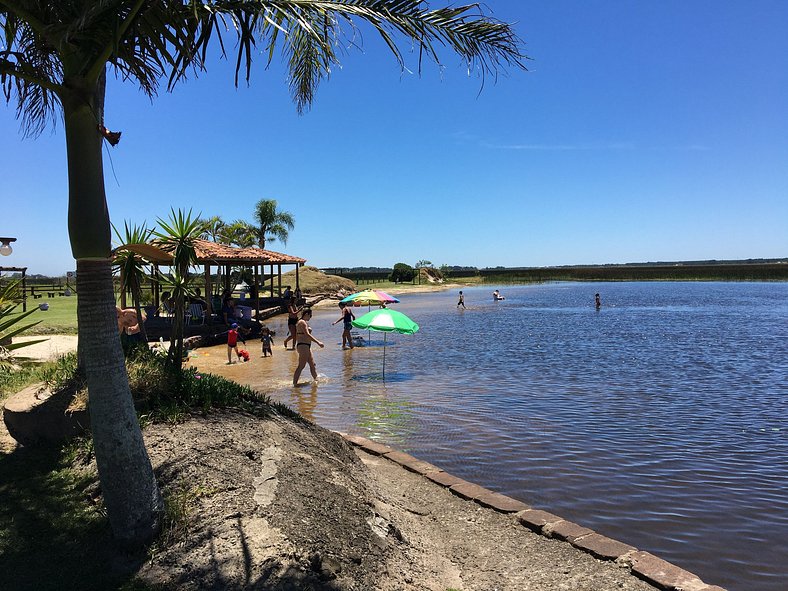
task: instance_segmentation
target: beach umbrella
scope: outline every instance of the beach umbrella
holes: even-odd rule
[[[365,305],[370,306],[380,306],[392,303],[399,303],[400,300],[380,290],[367,289],[350,295],[339,301],[342,303],[351,304],[355,306],[361,306]]]
[[[388,332],[394,332],[402,334],[413,334],[419,330],[419,325],[417,324],[406,315],[394,310],[384,308],[369,312],[357,319],[352,321],[352,325],[357,328],[378,331],[384,333],[383,374],[385,380],[385,365],[386,337]]]
[[[339,302],[355,306],[360,306],[367,305],[370,310],[372,305],[379,306],[384,306],[391,303],[400,303],[397,298],[380,290],[366,289],[343,298]]]

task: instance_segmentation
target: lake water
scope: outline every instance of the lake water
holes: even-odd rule
[[[561,283],[527,286],[493,286],[464,289],[467,310],[456,310],[456,291],[405,295],[395,307],[422,325],[415,336],[389,335],[385,352],[385,382],[382,375],[384,350],[381,333],[372,333],[373,346],[341,352],[337,309],[318,310],[310,325],[327,348],[315,351],[321,383],[293,389],[289,384],[296,356],[280,348],[285,319],[275,318],[268,324],[278,332],[274,359],[254,359],[251,365],[226,367],[222,373],[263,390],[325,427],[365,436],[409,452],[452,473],[651,552],[732,591],[785,591],[788,579],[788,284],[738,283]],[[491,290],[500,287],[507,300],[493,303]],[[603,308],[594,310],[593,293],[601,292]],[[206,357],[226,355],[220,347]]]

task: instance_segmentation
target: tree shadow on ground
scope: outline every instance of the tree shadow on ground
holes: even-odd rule
[[[109,525],[101,505],[97,500],[98,492],[95,475],[89,470],[75,470],[71,468],[67,454],[58,446],[29,448],[22,447],[9,454],[0,454],[0,588],[18,591],[34,590],[38,591],[78,589],[84,591],[117,589],[127,584],[144,560],[145,553],[135,556],[121,552],[113,541]]]

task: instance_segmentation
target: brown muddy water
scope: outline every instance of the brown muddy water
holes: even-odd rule
[[[270,319],[268,326],[276,332],[273,358],[261,359],[259,341],[247,343],[253,359],[244,365],[226,365],[226,346],[199,349],[190,361],[202,370],[216,372],[266,393],[326,428],[358,434],[395,446],[455,474],[654,553],[732,591],[785,591],[788,581],[788,283],[559,283],[530,286],[491,286],[465,289],[467,310],[456,310],[456,292],[403,295],[396,308],[421,324],[417,335],[389,335],[385,351],[386,379],[382,378],[383,338],[375,332],[367,346],[341,351],[337,308],[317,309],[311,325],[326,349],[313,348],[320,380],[292,388],[296,354],[281,348],[286,331],[285,318]],[[497,287],[508,299],[493,303],[491,293]],[[603,307],[595,311],[592,298],[600,291]]]

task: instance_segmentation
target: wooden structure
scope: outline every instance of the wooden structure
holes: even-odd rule
[[[4,272],[9,272],[14,273],[19,272],[21,273],[22,291],[22,300],[23,312],[27,312],[27,304],[26,277],[27,267],[0,267],[0,274]]]
[[[296,272],[296,289],[299,288],[299,268],[306,263],[306,259],[273,251],[256,248],[238,248],[198,238],[195,242],[195,251],[198,264],[203,266],[204,287],[208,319],[214,311],[218,314],[222,310],[214,310],[211,296],[213,289],[211,278],[211,268],[223,269],[224,293],[233,292],[230,283],[230,272],[233,267],[252,267],[254,279],[253,288],[255,293],[260,294],[266,289],[270,289],[271,298],[282,293],[282,265],[294,265]],[[155,244],[130,244],[122,246],[115,250],[126,250],[136,253],[153,265],[157,273],[159,267],[172,265],[173,256]],[[154,282],[154,305],[158,308],[160,304],[160,289],[158,282]],[[126,308],[125,291],[121,295],[121,306]],[[259,297],[255,297],[256,313],[259,317]],[[266,277],[271,281],[269,286],[264,285]],[[266,266],[270,272],[265,274]],[[264,283],[259,283],[262,278]]]

